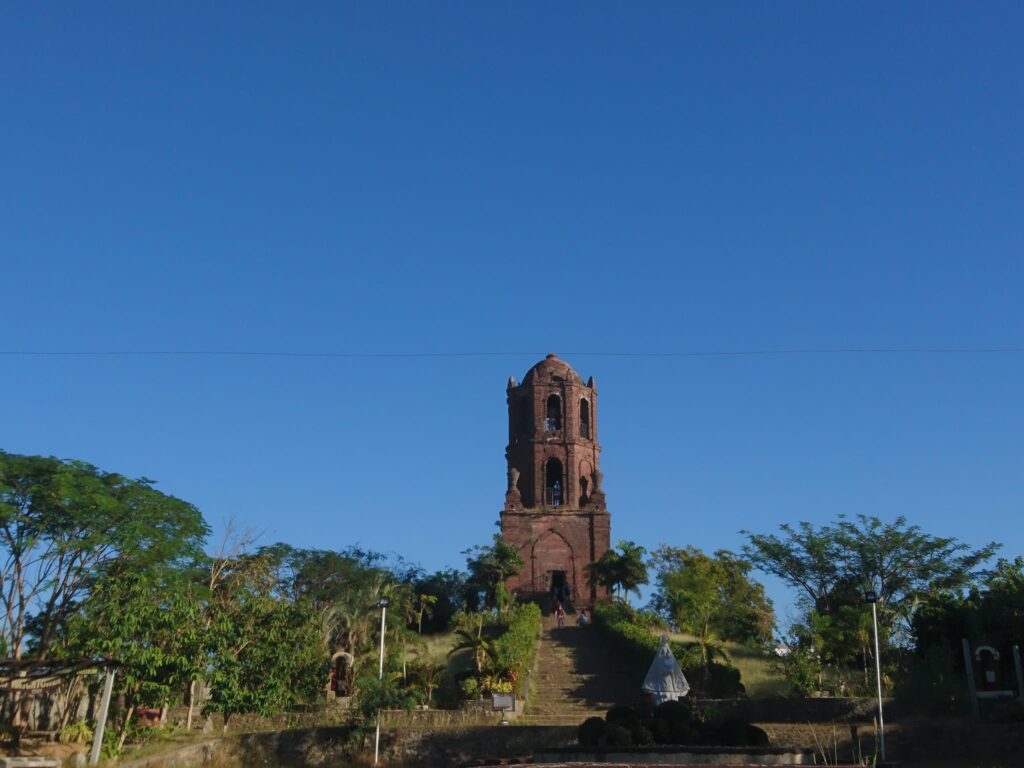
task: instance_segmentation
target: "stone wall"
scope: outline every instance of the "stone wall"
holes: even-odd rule
[[[258,733],[205,741],[145,758],[121,762],[121,768],[336,768],[343,765],[366,765],[372,757],[372,732],[362,744],[356,743],[349,728],[318,728]],[[480,726],[476,727],[387,729],[382,732],[382,759],[390,766],[455,766],[486,758],[525,758],[540,750],[572,746],[576,740],[576,726]],[[886,729],[889,759],[923,762],[927,764],[1024,765],[1024,724],[975,723],[957,718],[898,723]],[[875,751],[875,736],[872,727],[859,725],[855,734],[849,724],[762,724],[776,747],[810,748],[833,763],[868,757]]]
[[[705,699],[693,700],[700,707],[712,707],[724,715],[738,717],[755,723],[796,723],[871,722],[877,715],[877,699],[867,698],[793,698],[772,697],[752,699],[741,698],[727,699]],[[883,699],[887,721],[895,719],[899,714],[892,699]]]
[[[363,765],[372,760],[373,735],[360,742],[349,728],[317,728],[247,734],[207,741],[170,750],[164,753],[121,763],[121,768],[336,768],[343,765]],[[382,761],[390,766],[455,766],[474,760],[498,756],[531,756],[536,748],[567,746],[575,741],[576,727],[514,726],[478,726],[457,728],[385,729],[382,733]]]

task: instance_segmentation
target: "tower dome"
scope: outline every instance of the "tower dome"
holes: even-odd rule
[[[582,384],[582,380],[576,371],[568,364],[552,353],[536,364],[528,371],[524,378],[524,382],[572,381]]]

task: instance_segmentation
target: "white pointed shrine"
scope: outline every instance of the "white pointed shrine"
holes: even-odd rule
[[[674,701],[683,698],[689,691],[690,687],[671,650],[669,636],[662,635],[660,648],[652,662],[642,685],[642,690],[650,695],[655,705],[668,701]]]

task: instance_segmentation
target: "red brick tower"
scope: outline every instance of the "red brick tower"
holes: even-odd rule
[[[529,370],[519,386],[513,377],[508,380],[507,397],[509,413],[508,488],[500,520],[503,539],[517,549],[525,564],[522,572],[508,581],[508,588],[521,595],[570,592],[573,600],[590,605],[605,594],[589,586],[584,566],[600,558],[610,545],[610,517],[606,508],[599,467],[600,447],[597,442],[597,391],[592,377],[586,384],[570,366],[552,354]]]

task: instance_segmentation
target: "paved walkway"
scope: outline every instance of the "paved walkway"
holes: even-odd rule
[[[565,628],[558,629],[555,617],[551,614],[543,619],[536,671],[531,681],[532,691],[527,710],[518,722],[525,724],[550,725],[577,725],[592,716],[603,716],[612,705],[623,703],[631,703],[637,700],[642,679],[635,679],[635,672],[627,673],[591,626],[576,626],[573,617],[567,618]]]

